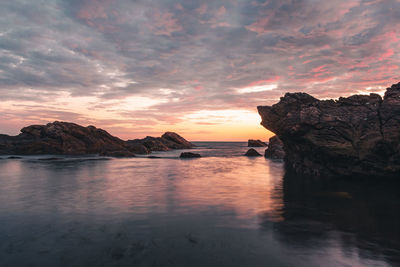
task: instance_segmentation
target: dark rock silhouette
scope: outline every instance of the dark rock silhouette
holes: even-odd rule
[[[172,132],[165,132],[161,137],[161,138],[168,148],[173,149],[183,149],[192,148],[194,145],[186,140],[182,137],[176,133]]]
[[[147,151],[168,151],[170,148],[165,144],[161,138],[161,137],[156,138],[156,137],[147,136],[146,138],[140,139],[128,140],[127,143],[132,146],[143,146],[145,147]]]
[[[252,157],[254,157],[263,156],[254,149],[252,148],[248,150],[245,154],[245,156]]]
[[[188,152],[184,152],[180,154],[180,158],[197,158],[201,157],[201,155],[196,153]]]
[[[267,158],[276,159],[283,159],[285,155],[285,153],[283,149],[283,144],[281,140],[280,140],[278,136],[274,136],[269,139],[269,142],[268,147],[265,151],[265,155],[263,155]]]
[[[272,106],[259,106],[258,111],[262,118],[262,125],[276,134],[282,141],[284,145],[286,165],[297,173],[316,176],[353,176],[400,177],[400,83],[388,88],[383,99],[378,94],[362,95],[354,95],[347,98],[321,101],[305,93],[288,93],[276,104]]]
[[[189,149],[194,147],[194,145],[183,138],[179,135],[173,132],[166,132],[160,137],[154,137],[148,136],[143,139],[128,140],[127,143],[132,146],[142,145],[149,151],[167,151],[173,149]]]
[[[16,136],[0,135],[0,154],[19,155],[50,154],[75,155],[98,154],[103,156],[120,157],[132,157],[136,154],[145,154],[155,150],[153,146],[146,146],[146,142],[139,142],[125,141],[111,135],[104,130],[92,126],[84,127],[74,123],[56,121],[45,125],[32,125],[21,129],[21,134]],[[177,134],[168,132],[163,135],[167,136],[164,141],[163,137],[159,138],[168,149],[181,148],[189,148],[193,145]]]
[[[257,140],[249,139],[248,142],[248,147],[264,147],[268,145],[266,143],[261,141],[262,140]]]

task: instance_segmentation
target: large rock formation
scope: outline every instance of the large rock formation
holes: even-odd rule
[[[297,173],[320,176],[324,175],[359,176],[363,177],[372,176],[388,177],[389,176],[400,177],[400,83],[388,88],[383,99],[378,94],[362,95],[356,95],[346,98],[321,101],[305,93],[288,93],[276,104],[272,106],[259,106],[258,111],[262,118],[262,125],[276,134],[282,140],[286,154],[285,158],[287,167],[294,169]]]
[[[145,142],[137,142],[125,141],[111,135],[104,130],[91,126],[85,127],[72,123],[55,121],[46,125],[33,125],[21,129],[21,134],[16,136],[0,135],[0,154],[28,155],[41,154],[53,154],[76,155],[97,154],[105,156],[124,157],[130,157],[136,154],[145,154],[153,151],[152,147],[148,147]],[[164,144],[168,149],[178,147],[190,148],[192,144],[176,134],[167,132],[162,136],[166,135],[170,139],[165,139]]]
[[[260,140],[249,139],[248,142],[248,147],[264,147],[268,145]]]

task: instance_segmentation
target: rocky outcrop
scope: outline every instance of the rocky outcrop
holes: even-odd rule
[[[136,154],[145,154],[153,151],[154,146],[146,146],[147,142],[137,142],[125,141],[111,135],[104,130],[92,126],[84,127],[73,123],[56,121],[45,125],[34,125],[23,128],[20,134],[16,136],[0,135],[0,154],[25,155],[45,154],[66,155],[77,155],[96,154],[104,156],[121,157],[132,157]],[[190,143],[175,133],[165,133],[171,139],[165,139],[163,144],[168,148],[180,147],[186,146]]]
[[[173,149],[189,149],[194,147],[194,145],[183,138],[179,135],[173,132],[166,132],[160,137],[154,137],[148,136],[143,139],[128,140],[127,143],[132,146],[142,145],[150,151],[167,151]]]
[[[248,147],[264,147],[268,145],[260,140],[249,139],[248,142]]]
[[[127,143],[132,146],[138,146],[142,145],[149,151],[167,151],[170,149],[169,148],[163,141],[160,137],[156,138],[156,137],[147,136],[146,138],[140,139],[128,140]]]
[[[180,158],[197,158],[201,157],[201,155],[196,153],[188,152],[184,152],[180,154]]]
[[[254,157],[263,156],[254,149],[252,148],[248,150],[245,154],[245,156],[252,157]]]
[[[92,126],[84,127],[73,123],[61,122],[57,121],[46,125],[34,125],[23,128],[18,136],[8,136],[2,135],[0,138],[0,154],[15,154],[19,155],[34,154],[67,154],[72,155],[95,154],[108,155],[118,153],[120,155],[124,154],[131,157],[136,151],[128,149],[124,141],[111,135],[105,131]]]
[[[161,138],[168,148],[173,149],[186,149],[194,147],[194,145],[186,140],[182,137],[176,133],[172,132],[165,132],[161,137]]]
[[[278,136],[274,136],[269,139],[269,142],[268,147],[265,151],[265,152],[264,156],[267,158],[276,159],[283,159],[285,155],[284,149],[283,148],[283,144],[281,140],[280,140]]]
[[[280,99],[280,102],[272,106],[259,106],[258,111],[262,118],[261,124],[266,128],[275,133],[282,141],[284,146],[286,166],[293,169],[297,173],[319,176],[332,176],[389,177],[400,177],[400,83],[388,88],[383,98],[378,94],[362,95],[356,95],[346,98],[340,98],[336,100],[327,100],[321,101],[305,93],[288,93]]]

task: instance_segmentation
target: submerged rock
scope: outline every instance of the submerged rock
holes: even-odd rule
[[[254,157],[263,156],[254,149],[252,148],[248,150],[245,154],[245,156],[252,157]]]
[[[37,160],[42,161],[55,161],[64,160],[64,158],[52,157],[48,157],[50,158],[40,158]]]
[[[196,153],[188,152],[184,152],[180,154],[180,158],[197,158],[201,157],[201,155]]]
[[[274,136],[269,139],[269,142],[268,147],[265,151],[265,155],[263,155],[267,158],[276,159],[283,159],[285,155],[285,153],[283,149],[283,144],[281,140],[280,140],[278,136]]]
[[[261,141],[262,140],[257,140],[249,139],[248,142],[248,147],[264,147],[268,145],[266,143]]]
[[[45,125],[32,125],[21,129],[21,134],[15,136],[11,136],[0,134],[0,155],[35,155],[39,154],[62,155],[81,155],[96,154],[104,156],[119,157],[134,157],[135,153],[140,154],[146,154],[157,150],[155,145],[149,145],[148,142],[154,138],[148,138],[142,139],[138,142],[132,141],[125,141],[111,135],[104,130],[92,126],[84,127],[74,123],[56,121]],[[181,148],[189,148],[193,145],[177,134],[173,133],[167,132],[164,137],[156,138],[166,149]]]
[[[284,146],[286,166],[293,169],[296,173],[319,176],[349,176],[400,177],[400,83],[387,89],[383,99],[380,95],[375,94],[365,95],[354,95],[347,98],[340,98],[336,100],[327,100],[321,101],[305,93],[288,93],[280,99],[280,102],[272,106],[259,106],[258,111],[262,118],[261,124],[266,128],[276,134],[282,141]]]

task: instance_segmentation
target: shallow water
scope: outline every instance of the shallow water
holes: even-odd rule
[[[127,159],[111,159],[92,157],[79,158],[47,156],[0,160],[0,266],[394,266],[400,264],[400,198],[397,185],[389,183],[336,181],[327,183],[305,181],[297,177],[285,175],[282,163],[262,158],[249,158],[241,156],[248,150],[244,143],[203,143],[194,151],[205,157],[197,159],[178,159],[180,151],[153,153],[163,158],[151,159],[142,157]]]

